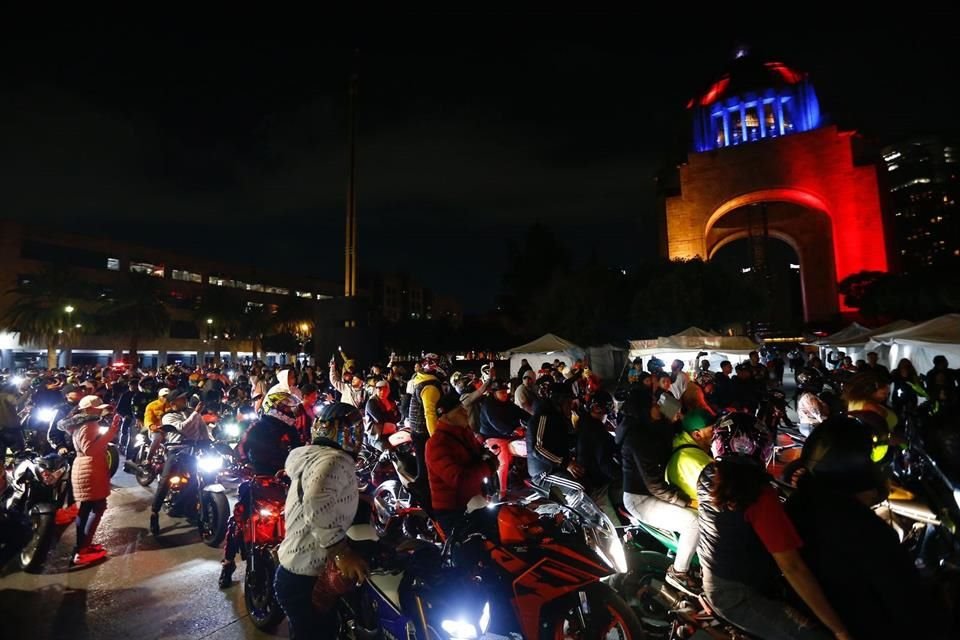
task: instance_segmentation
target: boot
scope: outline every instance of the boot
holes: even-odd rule
[[[223,560],[221,563],[221,571],[218,582],[221,589],[231,587],[233,574],[236,569],[236,565],[234,561],[230,560]]]
[[[152,535],[156,537],[160,535],[159,520],[159,514],[154,512],[155,513],[151,513],[150,520],[150,531]]]

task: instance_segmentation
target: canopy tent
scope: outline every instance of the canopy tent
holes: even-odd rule
[[[637,357],[646,358],[657,356],[666,363],[676,359],[684,362],[688,371],[695,370],[698,364],[697,357],[698,353],[706,352],[708,356],[700,358],[709,360],[713,369],[718,370],[720,361],[727,360],[734,362],[745,360],[750,352],[758,349],[758,345],[747,336],[726,336],[704,331],[695,327],[692,327],[679,334],[650,340],[638,340],[630,341],[629,357],[631,360]]]
[[[872,350],[867,348],[867,344],[873,336],[904,329],[914,326],[911,322],[904,320],[898,320],[874,329],[870,329],[855,335],[833,342],[830,346],[850,356],[854,362],[861,359],[866,359],[866,354]],[[887,347],[876,350],[881,361],[889,356]]]
[[[854,321],[853,323],[837,332],[814,341],[812,344],[823,347],[829,347],[844,341],[855,340],[864,335],[870,333],[870,329]]]
[[[960,362],[960,314],[948,314],[906,328],[874,334],[866,344],[866,350],[875,350],[882,355],[888,349],[887,359],[890,369],[895,368],[900,359],[907,358],[912,361],[918,372],[925,372],[933,368],[933,358],[937,355],[944,355],[954,365]]]
[[[612,381],[617,379],[623,371],[626,357],[626,350],[611,344],[588,347],[586,351],[589,362],[590,369],[602,380],[607,381]]]
[[[505,352],[509,355],[511,377],[516,376],[521,365],[521,360],[526,359],[531,367],[536,371],[543,362],[552,362],[556,359],[563,361],[569,366],[586,355],[585,350],[573,343],[551,333],[547,333],[531,342],[509,349]]]

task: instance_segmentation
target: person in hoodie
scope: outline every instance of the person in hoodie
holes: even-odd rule
[[[365,409],[368,394],[362,377],[354,375],[352,368],[345,367],[342,377],[336,365],[336,359],[332,357],[329,364],[330,384],[335,390],[341,394],[340,402],[353,406],[361,411]]]
[[[282,469],[289,452],[302,444],[296,425],[303,411],[303,405],[298,398],[288,393],[281,392],[268,395],[269,409],[246,431],[237,447],[241,461],[250,465],[257,476],[272,476]],[[246,480],[238,486],[238,500],[228,524],[220,575],[218,583],[221,588],[230,587],[236,566],[235,559],[238,552],[244,524],[250,509],[250,481]]]
[[[366,578],[368,567],[364,558],[350,547],[347,532],[357,511],[359,496],[355,471],[356,457],[363,444],[364,435],[363,416],[357,408],[341,402],[324,406],[314,423],[312,444],[294,449],[287,458],[285,468],[291,482],[285,505],[286,534],[278,550],[279,565],[275,577],[275,595],[288,620],[292,639],[332,640],[338,637],[339,625],[335,606],[321,608],[314,606],[314,599],[329,600],[335,605],[335,598],[324,598],[317,578],[335,569],[344,579],[358,583]]]
[[[531,415],[511,401],[511,395],[508,383],[493,380],[489,386],[493,393],[483,398],[480,404],[480,435],[486,438],[510,438],[521,424],[529,422]]]
[[[293,395],[302,400],[302,395],[300,389],[296,386],[297,376],[295,369],[291,368],[280,371],[277,377],[278,382],[268,389],[266,396],[276,393],[287,393]]]

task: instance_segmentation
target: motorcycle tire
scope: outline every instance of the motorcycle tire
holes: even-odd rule
[[[203,491],[201,498],[200,513],[198,518],[199,522],[199,528],[202,540],[207,546],[215,548],[219,547],[226,535],[228,521],[230,516],[229,504],[225,494],[217,492],[211,492]]]
[[[29,514],[33,535],[20,554],[20,565],[23,570],[29,573],[39,573],[42,569],[54,537],[55,527],[55,512],[42,513],[34,507]]]
[[[112,442],[107,445],[106,454],[109,477],[114,477],[120,466],[120,455],[118,446]]]
[[[597,582],[582,589],[586,597],[590,613],[585,617],[585,625],[581,623],[579,593],[576,591],[563,597],[560,601],[546,608],[541,616],[540,631],[540,640],[597,640],[606,639],[629,640],[641,640],[647,637],[646,633],[634,612],[618,594],[605,584]]]
[[[395,517],[398,507],[397,489],[400,483],[396,481],[386,481],[374,491],[370,513],[370,523],[379,538],[385,538],[396,531]]]
[[[685,596],[666,585],[665,575],[667,570],[672,564],[672,559],[664,554],[652,551],[641,551],[630,556],[628,562],[630,569],[627,573],[614,575],[607,583],[633,610],[649,637],[658,638],[668,637],[673,623],[672,608],[680,605],[675,599],[682,600]]]
[[[137,468],[135,472],[135,476],[138,484],[144,487],[148,487],[153,483],[157,476],[155,472],[152,464],[148,464],[147,458],[149,453],[149,449],[147,445],[143,445],[137,452],[136,459]]]
[[[244,584],[244,601],[251,620],[255,627],[262,631],[271,631],[278,626],[284,617],[284,613],[276,599],[273,586],[276,564],[271,549],[264,547],[258,547],[253,550],[247,561]]]

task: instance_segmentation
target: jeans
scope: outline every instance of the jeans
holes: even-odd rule
[[[674,561],[674,570],[681,572],[688,571],[699,541],[698,517],[695,511],[669,503],[649,495],[641,495],[624,492],[623,496],[624,506],[633,517],[647,525],[680,534]]]
[[[128,416],[124,416],[121,423],[120,434],[119,447],[125,458],[131,458],[132,441],[134,440],[132,432],[136,424],[136,419],[132,415]]]
[[[276,573],[274,587],[276,597],[288,620],[291,640],[303,640],[309,638],[317,640],[335,640],[338,636],[339,627],[336,608],[323,612],[314,607],[312,600],[313,587],[318,580],[318,576],[303,576],[287,571],[283,566],[279,566]]]
[[[233,563],[243,543],[243,528],[249,516],[251,498],[250,481],[243,481],[238,488],[238,501],[234,507],[233,514],[228,522],[225,540],[223,561]]]
[[[179,453],[175,447],[168,448],[167,455],[161,475],[159,479],[152,507],[153,512],[158,513],[163,505],[164,501],[169,490],[168,481],[172,474],[173,467],[177,462]]]
[[[84,501],[80,503],[78,514],[76,520],[76,550],[78,551],[88,546],[92,543],[95,534],[107,506],[107,499],[93,501]]]
[[[817,625],[816,621],[810,619],[785,603],[768,597],[742,583],[731,581],[712,575],[704,571],[704,593],[710,605],[722,618],[752,635],[761,638],[774,638],[788,640],[812,640],[829,639],[833,636]]]

